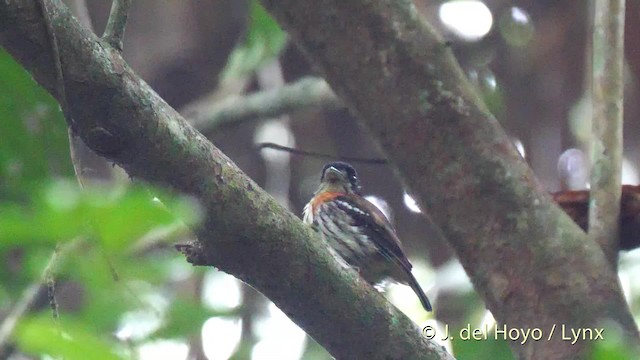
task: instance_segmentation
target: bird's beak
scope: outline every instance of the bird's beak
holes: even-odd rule
[[[334,167],[330,167],[325,171],[325,175],[324,180],[329,182],[333,182],[341,180],[343,177],[342,173],[337,169]]]

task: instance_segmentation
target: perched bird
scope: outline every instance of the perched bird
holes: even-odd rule
[[[325,165],[322,172],[320,185],[314,196],[304,208],[304,222],[313,226],[344,261],[357,270],[366,281],[374,285],[386,279],[391,279],[409,285],[417,295],[426,311],[432,311],[432,306],[411,271],[412,267],[404,252],[400,241],[393,227],[387,218],[377,207],[361,196],[359,181],[355,169],[349,164],[342,162],[334,162]]]

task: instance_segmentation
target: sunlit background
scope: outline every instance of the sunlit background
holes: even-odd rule
[[[170,218],[124,240],[112,248],[81,243],[61,268],[56,291],[63,325],[110,347],[117,356],[142,359],[331,359],[327,353],[260,293],[214,268],[193,268],[171,245],[188,240],[191,235]],[[548,191],[588,188],[588,141],[590,134],[589,56],[590,42],[588,1],[486,0],[414,1],[417,9],[449,42],[466,74]],[[133,68],[176,109],[186,109],[195,102],[215,101],[245,93],[274,89],[314,73],[308,62],[256,2],[235,0],[166,1],[136,0],[132,9],[123,53]],[[347,110],[329,111],[310,110],[270,119],[220,127],[205,134],[250,176],[292,212],[299,214],[318,184],[323,161],[270,150],[255,151],[253,145],[266,141],[319,152],[376,158],[382,155]],[[388,299],[420,325],[457,328],[495,323],[450,248],[423,216],[419,207],[386,166],[358,165],[360,177],[369,200],[379,205],[394,223],[414,266],[414,273],[435,306],[435,313],[425,313],[409,286],[391,285],[385,289]],[[51,200],[47,211],[97,211],[92,205],[78,205],[87,196],[68,189],[73,182],[51,183],[52,179],[71,178],[66,128],[56,106],[6,54],[0,51],[0,106],[0,130],[22,140],[0,146],[1,160],[0,200],[22,201],[30,196],[20,184],[28,177],[46,194],[54,194],[60,200]],[[1,245],[0,319],[4,317],[28,284],[37,281],[51,249],[17,243]],[[640,55],[628,53],[626,79],[624,184],[638,184],[639,145],[638,131]],[[640,252],[632,251],[621,255],[619,278],[636,317],[640,316],[639,293]],[[504,341],[502,342],[441,343],[459,359],[512,358]],[[640,32],[640,3],[628,2],[626,42],[633,42]],[[95,27],[102,30],[109,11],[110,1],[87,0],[87,6]],[[29,319],[35,329],[51,321],[45,294],[41,294]],[[38,349],[27,324],[20,327],[12,341],[37,355]],[[18,350],[0,344],[0,358],[26,359]],[[80,199],[69,205],[69,196]],[[121,211],[137,211],[123,206]]]

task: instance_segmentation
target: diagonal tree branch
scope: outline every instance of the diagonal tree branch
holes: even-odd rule
[[[189,125],[128,67],[116,50],[79,25],[59,0],[51,0],[48,14],[57,37],[64,75],[68,110],[74,121],[72,126],[90,148],[121,166],[132,176],[154,183],[168,186],[198,198],[206,210],[205,224],[197,230],[207,262],[245,281],[263,293],[337,358],[376,358],[451,359],[443,348],[422,338],[419,329],[398,310],[389,305],[377,291],[362,281],[354,271],[340,268],[317,236],[296,217],[285,210],[240,171],[229,159]],[[55,95],[56,85],[54,63],[41,13],[33,1],[10,1],[0,2],[0,44],[24,66],[42,86]]]
[[[419,15],[410,0],[262,0],[263,4],[289,32],[293,39],[316,65],[332,88],[360,119],[397,169],[407,186],[453,246],[477,289],[498,321],[510,328],[539,329],[548,334],[555,324],[576,328],[595,327],[606,319],[618,323],[634,341],[638,342],[638,331],[623,297],[617,278],[598,245],[592,241],[553,203],[495,120],[476,96],[447,45]],[[512,343],[513,349],[521,359],[576,358],[587,346],[586,341],[573,345],[556,336],[549,341]]]

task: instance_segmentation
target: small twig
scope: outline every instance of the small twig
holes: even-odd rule
[[[344,108],[341,102],[335,95],[323,79],[307,77],[276,89],[257,92],[246,96],[233,96],[217,102],[201,102],[185,107],[181,112],[191,121],[194,126],[204,133],[208,133],[223,125],[237,124],[242,122],[260,119],[276,118],[282,115],[302,110],[312,110],[316,109],[335,110]]]
[[[19,299],[11,310],[7,315],[0,326],[0,353],[4,353],[4,348],[10,336],[13,332],[18,321],[32,305],[38,294],[42,288],[42,282],[38,282],[29,285],[22,293]]]
[[[76,178],[81,188],[83,188],[93,183],[107,182],[113,180],[115,176],[112,166],[103,158],[96,154],[82,141],[77,133],[70,127],[68,133],[70,149],[70,155]],[[74,15],[79,21],[83,25],[92,31],[94,31],[92,20],[85,0],[74,0],[69,2],[69,7]]]
[[[43,20],[45,24],[47,36],[48,36],[51,48],[51,54],[54,64],[56,82],[55,86],[56,90],[56,94],[62,110],[66,117],[67,121],[71,121],[71,117],[67,116],[67,111],[68,111],[64,78],[59,48],[52,22],[49,14],[48,3],[49,0],[38,0]]]
[[[188,291],[184,294],[188,300],[198,304],[202,304],[203,294],[205,279],[205,272],[201,271],[195,271],[185,283]],[[188,359],[199,360],[209,359],[204,352],[203,339],[199,332],[192,335],[186,340],[189,347]]]
[[[54,65],[56,79],[55,86],[57,98],[64,116],[69,126],[69,131],[70,137],[73,132],[73,120],[69,112],[66,93],[64,76],[61,57],[55,32],[49,12],[48,3],[49,0],[37,0],[40,7],[42,18],[45,25],[46,31],[51,49],[51,55]],[[59,330],[60,330],[58,319],[59,318],[58,305],[55,298],[55,280],[52,268],[55,263],[60,251],[59,246],[56,247],[49,263],[45,269],[42,282],[46,284],[49,302],[54,320]],[[33,300],[39,289],[34,294],[27,292],[23,295],[26,297],[32,295],[33,297],[23,309],[23,314],[31,305]],[[75,161],[72,161],[74,165],[74,169],[77,173],[78,169]],[[80,184],[82,185],[81,177],[78,177]],[[71,149],[73,160],[73,149]],[[15,324],[10,329],[11,332]]]
[[[123,52],[123,40],[127,21],[130,7],[133,0],[113,0],[111,10],[105,30],[103,35],[103,39],[119,52]]]
[[[232,358],[240,359],[245,358],[251,358],[251,353],[258,341],[259,340],[255,332],[255,326],[258,319],[265,310],[267,303],[264,297],[259,294],[256,290],[245,284],[241,284],[242,301],[240,309],[241,327],[241,336],[239,345]]]
[[[54,323],[57,329],[59,334],[62,334],[62,331],[59,320],[59,306],[55,295],[56,293],[56,282],[54,273],[50,273],[45,276],[45,281],[47,292],[47,296],[49,305]],[[57,247],[53,256],[58,251]]]
[[[593,47],[593,116],[592,124],[593,132],[592,151],[591,194],[589,218],[589,235],[600,244],[612,265],[616,268],[621,191],[622,135],[624,80],[623,76],[624,56],[624,0],[595,0]]]
[[[169,244],[173,240],[180,237],[189,237],[194,238],[196,237],[187,226],[179,222],[177,222],[166,226],[154,228],[134,242],[131,246],[129,254],[134,255],[141,255],[154,249],[154,248]]]
[[[287,152],[293,154],[325,159],[337,161],[343,161],[347,162],[368,164],[377,165],[383,165],[388,163],[388,160],[384,159],[368,158],[354,157],[333,155],[309,151],[291,148],[273,143],[265,142],[256,145],[256,150],[269,149],[273,149]]]
[[[83,187],[86,174],[93,172],[85,159],[92,159],[96,156],[90,153],[84,144],[75,133],[73,122],[68,105],[61,56],[57,40],[49,12],[49,0],[37,0],[40,7],[42,18],[45,25],[46,31],[51,49],[51,55],[55,71],[55,94],[58,100],[61,109],[69,127],[70,154],[76,177],[81,187]],[[76,10],[81,11],[81,2],[79,0],[73,5]],[[90,21],[87,17],[82,21]],[[79,19],[83,19],[79,13]],[[100,162],[93,161],[95,164]],[[85,155],[89,153],[89,156]]]
[[[3,349],[17,325],[19,319],[23,317],[26,312],[32,307],[39,293],[45,289],[50,290],[49,282],[55,273],[57,266],[66,255],[74,249],[82,242],[81,239],[75,239],[56,248],[53,252],[48,263],[45,267],[39,280],[27,286],[8,314],[0,325],[0,353],[3,353]],[[51,294],[49,298],[51,301]]]

